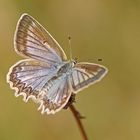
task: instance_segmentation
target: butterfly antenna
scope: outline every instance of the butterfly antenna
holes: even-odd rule
[[[69,40],[69,44],[70,56],[70,61],[72,61],[72,55],[71,42],[71,37],[69,35],[68,40]]]

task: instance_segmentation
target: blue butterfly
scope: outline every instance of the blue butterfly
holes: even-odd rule
[[[11,88],[15,90],[15,96],[23,95],[25,101],[28,101],[30,97],[38,103],[40,103],[40,108],[42,113],[47,112],[47,114],[53,114],[59,111],[66,106],[72,95],[72,94],[76,94],[81,90],[99,81],[104,77],[107,72],[107,68],[98,64],[83,62],[78,63],[74,60],[68,60],[63,50],[57,42],[44,27],[39,24],[36,20],[27,14],[23,14],[19,20],[17,26],[14,39],[14,43],[15,51],[20,55],[26,58],[26,59],[20,61],[11,67],[7,76],[7,80]]]

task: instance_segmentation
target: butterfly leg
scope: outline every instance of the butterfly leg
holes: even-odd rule
[[[67,109],[69,107],[74,103],[76,102],[75,98],[76,94],[73,94],[73,92],[68,102],[64,107],[63,109]]]

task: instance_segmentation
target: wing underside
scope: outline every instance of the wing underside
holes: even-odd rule
[[[54,69],[46,64],[47,63],[41,63],[36,61],[30,60],[23,60],[25,61],[20,61],[12,67],[11,68],[7,76],[7,80],[10,84],[11,88],[16,90],[16,91],[15,95],[17,96],[22,94],[23,96],[24,94],[24,100],[28,100],[28,98],[33,97],[37,98],[38,95],[40,91],[46,83],[53,75],[53,74],[55,71],[55,69]]]
[[[49,33],[49,32],[44,29],[44,27],[39,24],[35,19],[30,16],[26,14],[23,14],[20,19],[17,25],[17,30],[16,28],[14,43],[16,52],[20,55],[21,55],[27,58],[32,58],[41,61],[43,61],[52,65],[56,63],[59,63],[67,59],[65,54],[63,50],[62,50],[60,46],[56,41]]]
[[[57,112],[63,108],[67,103],[71,95],[71,88],[69,82],[69,80],[67,76],[62,76],[60,77],[59,77],[54,80],[50,81],[44,86],[40,95],[40,100],[41,104],[39,109],[43,110],[42,111],[42,113],[47,112],[47,114],[53,114]]]
[[[76,93],[83,89],[84,88],[88,87],[88,86],[97,82],[101,80],[107,72],[107,69],[103,66],[97,64],[82,62],[84,63],[80,62],[82,63],[75,64],[77,65],[75,66],[71,75],[71,82],[72,88],[74,93]]]

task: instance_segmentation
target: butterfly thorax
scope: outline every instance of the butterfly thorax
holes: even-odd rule
[[[65,73],[70,73],[75,64],[73,61],[69,61],[65,63],[63,63],[65,64],[61,66],[57,73],[57,76],[60,76]]]

